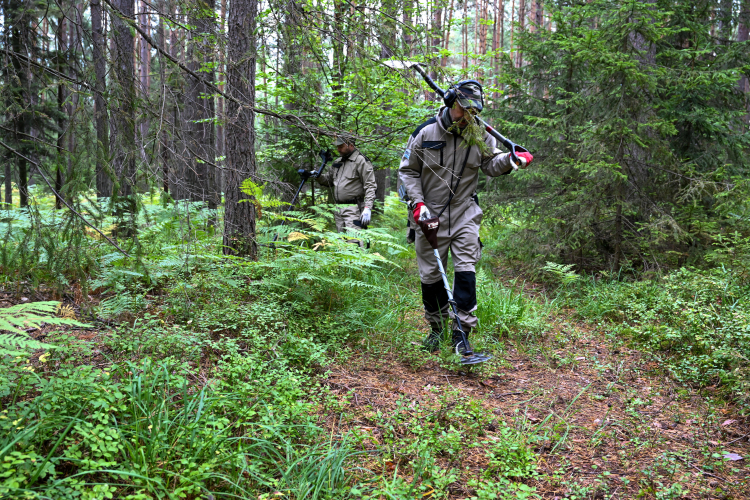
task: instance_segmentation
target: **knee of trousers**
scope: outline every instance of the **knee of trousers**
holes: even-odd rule
[[[448,304],[448,296],[443,283],[442,280],[434,283],[421,283],[423,304],[426,312],[431,313],[437,313],[447,308]]]
[[[471,312],[475,310],[477,306],[476,289],[476,276],[474,271],[454,271],[454,298],[457,307],[460,311]]]

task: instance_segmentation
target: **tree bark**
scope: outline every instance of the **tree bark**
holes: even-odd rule
[[[495,86],[499,88],[499,73],[500,59],[499,54],[502,49],[502,46],[504,42],[504,5],[503,0],[496,0],[495,7],[495,17],[493,29],[493,41],[492,48],[493,54],[492,67],[494,68],[495,80]],[[494,97],[499,99],[499,93],[495,93]]]
[[[97,197],[110,197],[112,193],[112,181],[108,172],[109,150],[109,124],[107,114],[107,105],[104,95],[106,91],[106,44],[103,29],[103,12],[101,0],[91,0],[91,12],[93,51],[93,59],[96,81],[94,97],[95,101],[95,122],[97,141],[95,170]]]
[[[452,23],[454,8],[454,0],[451,0],[450,6],[448,12],[448,17],[447,21],[445,25],[445,38],[443,48],[446,52],[449,50],[449,46],[451,33]],[[447,65],[448,59],[448,55],[443,55],[441,62],[441,66],[444,67]]]
[[[511,61],[515,67],[516,58],[514,52],[514,34],[515,30],[513,24],[515,13],[515,0],[512,0],[511,10],[510,27],[510,49]]]
[[[75,117],[79,110],[80,100],[79,96],[81,88],[71,81],[72,90],[66,103],[66,108],[68,119],[68,129],[66,135],[68,145],[66,182],[69,187],[63,188],[62,197],[71,196],[67,191],[73,187],[70,183],[74,178],[74,170],[79,160],[75,123]],[[82,2],[76,2],[70,12],[71,20],[68,31],[68,43],[66,72],[74,80],[77,72],[76,67],[80,65],[84,55],[83,48],[82,31],[83,19],[82,12],[83,6]]]
[[[112,132],[117,144],[113,160],[114,168],[119,184],[119,194],[123,197],[127,207],[124,211],[134,213],[135,209],[135,201],[136,161],[135,152],[137,148],[135,138],[135,96],[134,37],[130,27],[119,16],[127,17],[131,22],[135,22],[135,7],[134,0],[112,0],[112,4],[118,12],[111,16],[112,32],[112,37],[114,44],[114,66],[116,78],[119,85],[119,101],[114,123],[116,129]],[[134,218],[131,222],[134,227]]]
[[[412,30],[413,26],[412,21],[414,6],[413,0],[404,0],[403,21],[403,49],[406,60],[411,56],[413,45],[413,38]]]
[[[57,157],[55,173],[55,189],[58,194],[62,193],[64,181],[63,174],[66,156],[64,152],[65,146],[66,114],[67,115],[65,103],[66,101],[66,94],[65,81],[60,79],[57,86],[57,110],[58,114],[57,125],[58,129],[57,144]],[[64,13],[61,13],[58,19],[56,64],[57,70],[60,74],[67,74],[67,65],[65,60],[68,48],[67,31],[67,20]],[[58,196],[55,200],[55,208],[59,210],[63,207],[62,199]]]
[[[395,23],[398,14],[396,4],[394,0],[383,0],[382,4],[382,8],[385,14],[383,22],[379,25],[380,51],[380,59],[386,59],[394,56],[396,49],[397,31]]]
[[[227,168],[224,226],[224,253],[248,257],[254,260],[257,256],[257,245],[255,240],[256,216],[255,206],[247,195],[240,190],[241,183],[246,179],[255,177],[255,141],[254,112],[248,108],[242,108],[233,100],[227,102],[228,118],[226,130]],[[229,10],[228,31],[227,92],[251,106],[255,104],[255,77],[256,45],[254,36],[258,5],[256,0],[232,0]]]
[[[28,87],[29,81],[26,67],[20,58],[13,56],[12,61],[13,76],[18,83],[12,87],[11,91],[16,108],[14,114],[13,124],[15,133],[15,141],[19,146],[19,150],[28,157],[29,148],[24,144],[28,130],[27,114],[26,110],[30,100]],[[28,9],[19,1],[11,1],[3,13],[4,20],[10,28],[11,44],[14,53],[28,56],[30,45],[30,20],[28,16]],[[19,203],[21,208],[28,207],[28,181],[27,162],[25,158],[18,158],[18,179]],[[6,184],[6,200],[12,200],[12,192]],[[11,179],[9,174],[6,179]]]
[[[740,5],[740,10],[738,27],[737,42],[747,42],[750,38],[750,0],[743,0]],[[746,124],[750,119],[750,83],[747,72],[741,76],[741,77],[738,83],[739,90],[745,94],[747,113],[745,119]]]
[[[486,22],[488,19],[488,6],[489,0],[478,0],[479,6],[481,7],[479,16],[478,16],[480,24],[477,28],[479,35],[478,51],[480,59],[483,61],[487,51],[487,34],[488,26]],[[484,76],[483,71],[480,67],[477,73],[479,79],[482,80]]]
[[[179,179],[179,163],[184,160],[183,142],[176,135],[174,130],[170,138],[170,145],[171,149],[175,154],[171,162],[167,167],[167,182],[170,195],[174,201],[183,198],[184,186],[183,179]],[[176,59],[182,61],[182,47],[180,35],[180,28],[175,27],[171,27],[170,32],[170,55]],[[175,128],[177,124],[182,122],[179,115],[179,106],[176,98],[174,98],[171,107],[172,120]],[[178,17],[178,9],[175,0],[168,0],[170,13],[176,20]],[[171,87],[172,93],[175,96],[182,94],[178,83],[173,83]]]
[[[214,174],[215,168],[205,161],[215,163],[215,106],[214,99],[205,97],[214,93],[207,85],[188,76],[187,83],[187,106],[185,107],[189,162],[183,163],[186,167],[183,178],[187,188],[187,198],[193,201],[202,201],[210,208],[217,208]],[[212,14],[215,8],[215,0],[198,0],[191,11],[189,23],[195,27],[189,46],[188,68],[210,82],[214,82],[213,57],[210,37],[216,33]]]
[[[332,28],[333,63],[331,79],[331,86],[334,103],[335,113],[335,125],[341,125],[343,117],[342,115],[343,105],[341,101],[343,97],[343,82],[346,65],[344,49],[346,36],[343,28],[345,24],[346,4],[341,0],[333,0],[334,10],[334,20]]]
[[[12,162],[10,158],[6,158],[5,164],[5,168],[4,172],[5,176],[4,182],[5,186],[5,202],[4,208],[8,210],[12,208],[13,199],[12,192],[12,170],[11,166],[13,162]]]
[[[519,28],[519,32],[523,32],[525,28],[526,6],[526,0],[519,0],[518,18]],[[520,50],[516,52],[517,60],[517,67],[521,67],[523,64],[523,55]]]
[[[385,196],[388,194],[390,186],[390,168],[385,168],[374,171],[376,183],[376,200],[380,202],[378,206],[374,208],[377,213],[383,213],[384,209]]]
[[[150,84],[150,67],[151,63],[150,58],[150,48],[144,37],[139,37],[140,45],[139,57],[140,61],[139,69],[140,85],[140,91],[144,98],[144,102],[148,103]],[[150,36],[150,19],[149,8],[145,1],[141,0],[140,7],[141,12],[139,21],[141,29]],[[149,128],[149,123],[148,114],[144,114],[144,118],[139,125],[140,146],[142,151],[142,155],[146,160],[145,146]]]
[[[462,67],[465,77],[468,67],[468,50],[469,52],[468,43],[468,2],[464,0],[463,4],[462,32],[462,50],[463,54]]]
[[[217,106],[218,110],[217,115],[218,119],[217,121],[216,148],[217,156],[221,157],[225,157],[225,129],[224,125],[225,115],[225,99],[222,97],[217,97]],[[220,7],[220,29],[221,39],[225,38],[226,26],[227,0],[221,0]],[[223,171],[218,170],[214,172],[217,191],[218,202],[224,189]],[[219,55],[219,70],[220,74],[225,74],[226,61],[225,60],[225,51],[226,47],[220,44]],[[222,92],[226,89],[222,78],[222,82],[218,86]]]
[[[441,59],[439,53],[435,54],[436,51],[439,51],[443,44],[442,25],[442,4],[437,4],[433,10],[433,20],[431,45],[428,49],[432,57],[430,75],[433,80],[437,80],[437,75],[436,66],[440,63]],[[434,99],[437,99],[437,95],[433,93],[432,95]]]

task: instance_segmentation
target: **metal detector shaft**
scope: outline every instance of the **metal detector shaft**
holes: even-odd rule
[[[490,125],[482,119],[480,117],[479,119],[484,126],[486,131],[496,139],[502,143],[509,151],[512,159],[516,166],[520,166],[522,162],[521,161],[516,154],[516,149],[520,152],[529,152],[524,148],[517,145],[508,139],[506,138]]]
[[[438,249],[434,249],[433,251],[437,261],[444,285],[446,291],[448,296],[448,301],[452,309],[457,328],[461,335],[463,343],[466,349],[464,355],[469,356],[473,354],[473,350],[472,350],[465,332],[464,331],[459,318],[457,308],[448,279],[441,260]]]
[[[528,152],[525,148],[519,146],[506,138],[486,122],[480,118],[479,118],[486,131],[505,146],[509,150],[512,159],[516,166],[520,166],[522,162],[521,161],[516,154],[516,149],[519,149],[519,151]],[[417,62],[412,67],[422,76],[425,81],[440,97],[444,97],[445,91],[438,86],[434,81],[421,67]]]
[[[417,62],[412,67],[422,76],[425,81],[440,97],[444,97],[445,91],[438,86],[432,79],[421,67]]]
[[[308,178],[313,177],[318,177],[323,171],[328,161],[331,159],[330,154],[327,150],[323,150],[318,154],[322,159],[322,163],[318,170],[314,172],[308,176],[303,176],[300,184],[289,206],[286,210],[287,212],[291,210],[294,206],[301,191]],[[274,243],[278,238],[278,232],[273,239]],[[280,227],[285,224],[286,220],[282,220]]]

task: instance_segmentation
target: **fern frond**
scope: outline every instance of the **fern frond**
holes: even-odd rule
[[[562,284],[566,286],[579,280],[580,276],[572,270],[575,264],[566,264],[568,265],[554,263],[548,261],[545,266],[542,267],[542,270],[550,274]]]
[[[6,308],[0,309],[0,331],[10,333],[0,333],[0,355],[15,355],[35,349],[44,348],[54,348],[55,346],[45,344],[30,338],[25,330],[40,328],[43,323],[54,325],[90,326],[70,318],[62,318],[55,316],[61,302],[53,301],[47,301],[16,305]]]

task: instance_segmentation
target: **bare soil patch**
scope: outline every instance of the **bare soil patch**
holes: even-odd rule
[[[326,381],[341,402],[343,413],[320,416],[330,430],[367,432],[373,436],[363,446],[370,452],[364,466],[378,474],[394,475],[394,458],[376,453],[385,436],[394,429],[376,414],[394,415],[416,405],[439,411],[447,393],[455,392],[479,402],[489,418],[481,433],[492,439],[503,422],[532,437],[528,442],[538,456],[538,479],[527,481],[545,498],[566,498],[578,488],[587,498],[659,498],[750,498],[750,423],[729,403],[713,396],[712,389],[700,390],[680,386],[659,371],[659,366],[641,353],[624,347],[611,348],[603,333],[585,326],[559,323],[544,341],[544,349],[535,353],[505,340],[506,352],[488,371],[459,373],[447,369],[434,354],[426,364],[414,368],[400,352],[357,353],[356,359],[332,369]],[[451,499],[469,498],[473,492],[465,486],[470,478],[482,475],[487,467],[486,450],[469,442],[461,455],[440,457],[440,466],[461,470],[461,478],[451,486]],[[407,425],[396,426],[396,433],[404,440],[416,438]],[[413,457],[404,457],[400,462],[406,480],[411,473],[408,463]],[[669,486],[679,483],[684,493],[666,496]]]

